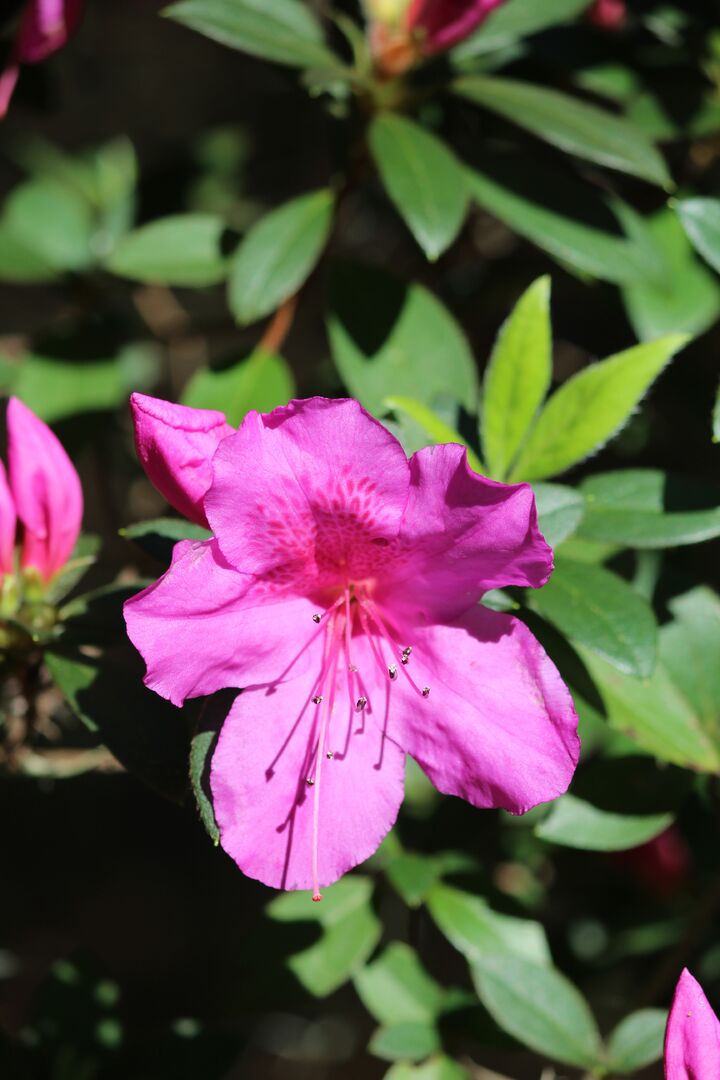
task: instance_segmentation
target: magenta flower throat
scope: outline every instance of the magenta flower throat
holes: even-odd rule
[[[577,720],[569,693],[550,660],[521,621],[478,605],[484,591],[505,585],[541,586],[552,571],[552,554],[538,529],[533,493],[527,484],[503,485],[471,472],[463,447],[433,446],[407,458],[398,441],[354,401],[313,398],[264,415],[250,412],[237,432],[218,414],[133,396],[138,453],[151,479],[172,504],[213,531],[211,540],[177,543],[168,573],[126,605],[127,632],[147,663],[146,685],[176,704],[229,687],[242,688],[223,726],[211,765],[211,789],[222,845],[246,874],[278,888],[319,890],[371,855],[392,826],[403,798],[405,754],[412,754],[438,789],[481,807],[501,807],[518,814],[565,791],[578,761]]]

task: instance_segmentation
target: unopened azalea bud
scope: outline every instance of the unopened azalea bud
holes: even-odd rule
[[[385,75],[397,75],[413,66],[424,57],[447,50],[471,34],[495,8],[506,0],[367,0],[366,7],[370,21],[370,43],[378,71]]]
[[[685,968],[680,975],[667,1023],[664,1046],[665,1074],[666,1080],[712,1080],[720,1075],[720,1024],[700,985]]]
[[[674,825],[670,827],[644,844],[632,849],[619,853],[616,857],[618,864],[623,865],[639,883],[647,887],[650,891],[664,895],[670,895],[676,892],[686,883],[690,866],[690,851],[680,831]]]
[[[588,19],[601,29],[616,30],[623,26],[627,17],[627,13],[625,0],[595,0],[588,12]]]
[[[22,526],[21,568],[34,570],[43,582],[48,582],[67,562],[79,536],[83,510],[83,499],[79,477],[66,452],[50,428],[18,399],[13,397],[9,401],[7,412],[9,491],[17,518]],[[3,534],[3,542],[7,546],[7,537]]]
[[[2,582],[6,575],[14,573],[14,552],[16,529],[16,514],[15,505],[8,482],[5,467],[0,460],[0,582]]]
[[[404,23],[407,11],[411,0],[366,0],[365,8],[368,19],[373,22],[391,25],[399,25]]]
[[[21,16],[16,36],[11,48],[9,60],[4,70],[0,74],[0,119],[5,115],[18,79],[21,65],[41,62],[64,46],[79,24],[81,18],[84,0],[27,0]]]

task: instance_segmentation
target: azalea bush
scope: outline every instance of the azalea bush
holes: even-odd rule
[[[386,1077],[390,1080],[511,1080],[625,1077],[720,1080],[720,884],[717,849],[720,700],[718,405],[720,41],[709,7],[636,0],[179,0],[169,6],[73,0],[19,0],[1,12],[0,95],[0,374],[4,436],[0,458],[0,799],[8,827],[0,943],[0,1058],[10,1078]]]

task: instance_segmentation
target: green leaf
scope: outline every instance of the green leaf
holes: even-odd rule
[[[181,0],[165,10],[165,15],[225,45],[265,59],[292,66],[326,67],[337,65],[337,58],[324,46],[322,31],[312,12],[299,0],[274,0],[271,7],[263,0]]]
[[[452,316],[433,294],[417,283],[407,285],[381,271],[357,266],[342,265],[332,268],[328,330],[333,357],[346,388],[377,416],[384,413],[383,403],[389,392],[396,398],[405,397],[432,407],[436,400],[450,395],[469,412],[476,412],[478,391],[475,362],[463,332]]]
[[[538,137],[567,152],[588,160],[652,182],[666,188],[673,184],[661,155],[641,131],[625,119],[554,90],[538,85],[503,78],[469,75],[456,80],[454,87],[455,92],[478,104],[499,114]]]
[[[708,773],[720,773],[720,754],[717,742],[704,730],[701,718],[672,680],[663,660],[664,627],[660,632],[660,658],[650,679],[638,679],[624,674],[586,649],[578,650],[599,692],[610,727],[629,738],[641,748],[662,761]]]
[[[581,490],[587,504],[578,535],[582,538],[642,549],[666,548],[698,543],[720,536],[720,490],[705,489],[688,479],[649,469],[633,469],[594,474],[582,483]],[[695,509],[693,503],[703,505],[711,504],[711,508]]]
[[[714,443],[720,443],[720,384],[716,392],[716,393],[712,416],[713,438]]]
[[[202,822],[214,844],[218,845],[220,841],[220,832],[215,817],[212,802],[205,785],[205,778],[210,760],[217,740],[217,733],[213,731],[203,731],[193,736],[191,743],[190,758],[190,780]]]
[[[607,1050],[610,1073],[630,1074],[651,1064],[662,1056],[664,1034],[667,1021],[667,1014],[664,1010],[648,1008],[632,1013],[621,1021],[611,1034],[608,1041]]]
[[[440,1036],[434,1027],[424,1022],[405,1022],[379,1028],[375,1033],[368,1046],[370,1053],[385,1060],[422,1060],[441,1048]]]
[[[126,539],[132,540],[144,551],[167,565],[170,563],[173,549],[176,543],[182,540],[200,541],[209,539],[212,535],[208,529],[181,518],[157,518],[130,525],[119,530],[119,534]]]
[[[550,173],[534,162],[529,170],[527,159],[500,158],[483,163],[482,171],[476,167],[466,173],[468,188],[477,203],[513,230],[550,254],[564,266],[568,266],[580,274],[619,284],[650,276],[657,270],[647,264],[647,254],[637,242],[618,233],[612,218],[607,228],[598,227],[594,220],[609,213],[605,204],[591,201],[587,207],[587,192],[568,182],[567,176]]]
[[[658,252],[657,259],[665,267],[665,280],[656,282],[647,280],[626,284],[623,290],[623,297],[628,316],[640,340],[649,340],[671,332],[683,332],[696,337],[714,324],[720,314],[720,284],[712,273],[696,258],[678,219],[669,209],[664,209],[644,225]]]
[[[586,1001],[569,981],[553,968],[541,967],[517,957],[505,956],[485,956],[473,966],[473,977],[481,1000],[500,1028],[531,1049],[556,1061],[582,1068],[590,1067],[598,1062],[601,1048],[597,1027]]]
[[[434,921],[445,936],[471,963],[489,954],[496,954],[520,956],[539,964],[550,964],[550,954],[544,930],[539,923],[532,921],[498,913],[492,910],[482,898],[444,884],[436,884],[427,896],[427,907]]]
[[[268,905],[267,911],[271,918],[284,922],[307,921],[318,921],[325,932],[318,941],[289,958],[288,967],[307,990],[314,995],[322,997],[331,993],[361,970],[380,939],[382,928],[370,905],[373,885],[370,879],[355,875],[346,877],[323,891],[323,902],[314,904],[308,892],[284,894]]]
[[[385,871],[391,884],[409,907],[416,908],[420,906],[442,873],[442,862],[432,857],[415,853],[402,853],[392,859]]]
[[[56,271],[80,271],[92,264],[95,258],[92,246],[94,226],[91,208],[83,197],[50,177],[26,182],[16,187],[5,202],[1,227],[9,239]]]
[[[229,304],[240,325],[249,324],[274,311],[302,285],[314,267],[328,238],[332,223],[334,196],[328,188],[293,198],[267,214],[250,228],[232,259],[229,283]]]
[[[585,501],[582,495],[574,489],[563,485],[537,482],[532,485],[536,501],[539,527],[549,545],[554,548],[574,534],[580,525],[585,509]]]
[[[698,587],[668,602],[674,620],[663,627],[660,642],[660,659],[675,685],[692,707],[704,730],[712,736],[716,744],[720,746],[720,664],[716,661],[720,655],[720,599],[710,588]]]
[[[446,250],[457,236],[467,211],[467,195],[463,170],[454,155],[443,142],[411,120],[394,114],[384,113],[376,117],[369,128],[369,144],[384,185],[393,203],[429,259],[434,260]]]
[[[530,605],[573,642],[587,647],[625,673],[642,677],[651,674],[655,662],[657,638],[655,618],[649,604],[621,578],[603,567],[575,561],[562,557],[557,559],[555,572],[546,586],[528,595]]]
[[[59,359],[34,355],[25,356],[18,362],[9,362],[0,357],[0,385],[18,396],[39,416],[49,424],[68,417],[88,412],[112,410],[125,403],[131,390],[140,388],[141,375],[155,376],[156,353],[141,346],[128,346],[113,360],[73,362]]]
[[[411,1022],[431,1024],[441,1013],[445,999],[445,990],[427,974],[414,950],[407,945],[396,942],[389,945],[379,957],[357,974],[354,981],[356,989],[365,1007],[379,1023],[389,1026]]]
[[[621,429],[657,377],[687,341],[686,335],[670,335],[656,341],[639,345],[589,366],[566,381],[548,401],[523,447],[510,477],[512,481],[541,479],[563,472],[600,448]]]
[[[588,8],[587,0],[545,0],[541,5],[535,0],[509,0],[491,14],[478,31],[471,35],[451,52],[452,61],[460,63],[496,49],[504,47],[510,43],[558,24],[572,20]]]
[[[686,233],[695,248],[712,267],[720,273],[720,198],[696,197],[678,201],[674,205]]]
[[[220,841],[220,832],[215,818],[209,781],[210,766],[219,732],[236,697],[236,691],[222,691],[201,701],[196,728],[190,744],[189,765],[190,782],[202,823],[216,847]]]
[[[438,1055],[430,1058],[421,1065],[414,1065],[403,1063],[395,1064],[385,1075],[384,1080],[469,1080],[467,1071],[455,1061],[443,1055]]]
[[[594,851],[619,851],[631,849],[644,843],[665,830],[673,821],[673,814],[637,815],[624,815],[605,811],[567,793],[554,803],[548,815],[535,829],[535,834],[544,840],[568,847]]]
[[[281,405],[285,405],[296,393],[293,375],[285,360],[279,355],[258,350],[245,360],[230,368],[219,371],[204,367],[196,372],[186,387],[181,398],[183,404],[197,408],[221,410],[231,425],[238,427],[249,410],[254,409],[260,412],[268,412]]]
[[[176,214],[151,222],[131,232],[119,241],[106,264],[107,268],[117,275],[141,282],[195,288],[216,284],[226,279],[228,262],[221,250],[221,242],[224,226],[223,220],[213,214]]]
[[[479,473],[485,473],[483,464],[477,455],[459,433],[439,418],[431,409],[414,399],[401,396],[391,396],[384,399],[383,404],[390,411],[405,414],[420,426],[434,444],[453,443],[466,447],[468,463],[473,470]]]
[[[127,526],[119,530],[120,535],[128,539],[139,540],[151,536],[156,536],[169,540],[173,543],[183,540],[205,540],[211,537],[210,531],[202,526],[181,518],[159,518],[148,520]]]
[[[550,319],[550,278],[546,276],[539,279],[523,294],[499,332],[485,375],[482,416],[482,440],[490,477],[504,479],[549,389],[552,375],[552,335]]]
[[[53,281],[58,275],[58,270],[52,261],[45,258],[12,235],[12,231],[7,226],[4,221],[0,220],[0,281],[21,284],[30,284]]]

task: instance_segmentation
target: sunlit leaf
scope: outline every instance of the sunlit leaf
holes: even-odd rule
[[[601,447],[620,430],[657,377],[688,339],[683,334],[669,336],[634,347],[589,366],[566,381],[551,397],[541,413],[520,453],[511,475],[510,480],[528,480],[541,479],[561,473]]]

